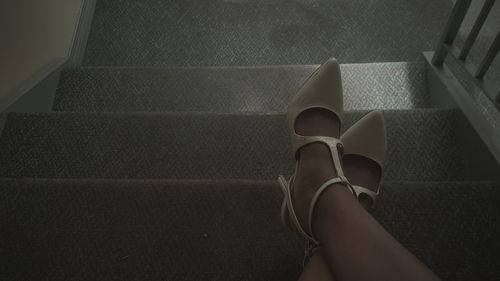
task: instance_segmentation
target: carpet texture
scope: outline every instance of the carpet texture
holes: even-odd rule
[[[307,78],[317,66],[277,66],[273,67],[162,68],[134,68],[126,67],[100,68],[90,67],[65,69],[62,74],[55,101],[54,110],[61,111],[180,111],[229,112],[262,112],[277,111],[284,112],[288,103]],[[344,106],[345,110],[382,109],[405,109],[430,107],[430,99],[428,94],[425,67],[423,63],[385,63],[341,65],[344,94]]]
[[[0,177],[86,178],[168,178],[201,179],[207,178],[274,179],[278,173],[291,174],[293,167],[292,156],[284,114],[139,113],[15,113],[10,115],[0,141]],[[456,110],[420,109],[421,110],[384,111],[387,127],[389,152],[385,174],[387,180],[429,181],[488,179],[465,167],[464,152],[458,131],[463,115]],[[345,116],[344,128],[348,128],[365,113],[361,112],[348,112]],[[476,144],[467,142],[470,147]]]
[[[417,61],[422,51],[434,49],[451,7],[451,0],[428,0],[412,1],[390,0],[377,1],[329,0],[238,0],[234,1],[160,0],[143,1],[127,0],[98,1],[83,65],[104,66],[199,66],[317,64],[334,55],[344,63],[403,61]]]
[[[165,181],[39,180],[14,180],[2,179],[0,183],[0,244],[2,248],[0,278],[4,280],[251,280],[295,280],[301,271],[302,242],[281,225],[278,214],[282,196],[275,182],[233,181]],[[500,186],[486,183],[385,183],[374,216],[404,245],[445,280],[496,280],[500,274],[499,259],[500,244],[496,234],[500,232],[500,205],[491,203],[500,201]]]

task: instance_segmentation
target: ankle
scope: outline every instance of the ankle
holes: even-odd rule
[[[304,187],[308,190],[313,193],[324,183],[328,180],[337,176],[333,165],[331,160],[319,157],[315,159],[307,159],[299,161],[298,165],[298,169],[295,181],[299,186]]]
[[[334,184],[323,192],[320,197],[316,205],[315,210],[315,217],[314,226],[315,232],[318,228],[322,228],[326,225],[330,225],[337,217],[341,216],[347,212],[349,212],[354,208],[360,208],[361,206],[357,200],[348,187],[342,184]]]

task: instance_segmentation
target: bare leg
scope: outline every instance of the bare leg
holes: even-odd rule
[[[348,190],[344,185],[334,185],[325,191],[318,203],[313,224],[315,234],[322,244],[322,249],[327,263],[337,280],[439,280],[437,276],[395,240],[362,206]],[[300,222],[306,222],[308,205],[315,191],[323,182],[336,175],[328,149],[325,145],[319,143],[307,145],[300,150],[299,170],[296,177],[293,197]],[[296,121],[296,130],[299,134],[308,135],[320,135],[338,137],[338,119],[332,114],[318,109],[304,112]]]
[[[314,226],[318,238],[322,243],[326,259],[339,280],[440,280],[432,272],[415,257],[403,247],[374,220],[372,216],[366,212],[347,189],[341,186],[334,186],[327,190],[318,203],[317,214]]]
[[[338,119],[329,112],[321,110],[308,110],[301,114],[296,123],[296,131],[301,134],[306,135],[327,135],[339,138],[340,132],[339,123]],[[322,250],[318,250],[309,261],[305,267],[299,279],[301,281],[335,281],[333,274],[324,257]],[[301,149],[301,154],[303,150],[308,150],[310,151],[303,158],[300,154],[301,160],[299,164],[298,178],[306,178],[300,175],[302,171],[312,173],[311,176],[316,177],[325,177],[314,173],[314,164],[315,160],[324,162],[327,165],[330,160],[328,157],[324,157],[324,153],[315,153],[315,150],[309,150],[310,147],[309,145]],[[297,209],[303,209],[308,207],[302,203],[304,202],[294,200],[294,204],[302,204]],[[306,218],[302,212],[298,214],[300,222]],[[303,196],[303,194],[297,194],[297,188],[294,188],[294,197],[299,196]],[[326,124],[325,120],[330,121]],[[298,191],[303,191],[299,189]]]
[[[381,179],[381,171],[379,166],[374,162],[369,159],[359,156],[348,156],[343,158],[344,160],[344,170],[345,174],[352,184],[363,186],[375,191],[376,190]],[[299,279],[301,281],[315,280],[318,281],[334,281],[334,275],[326,261],[322,251],[320,248],[309,261]],[[366,197],[361,197],[359,200],[361,204],[365,209],[369,210],[373,203],[371,200]]]
[[[308,263],[304,268],[303,272],[299,278],[299,281],[335,281],[334,277],[331,270],[326,261],[321,250],[318,250],[311,258]]]

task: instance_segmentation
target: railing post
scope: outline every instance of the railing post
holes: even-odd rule
[[[448,52],[449,45],[453,42],[464,18],[468,10],[472,0],[457,0],[457,1],[452,10],[449,18],[442,35],[440,39],[434,55],[431,62],[435,65],[442,65],[446,56]]]
[[[459,56],[458,54],[458,59],[464,60],[470,51],[484,23],[490,12],[492,7],[496,0],[485,0],[480,12],[461,50]]]
[[[474,76],[478,79],[482,79],[486,73],[500,49],[500,31],[499,31],[496,36],[493,42],[487,52],[484,58],[479,65]]]

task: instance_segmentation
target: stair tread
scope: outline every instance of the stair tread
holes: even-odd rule
[[[233,180],[229,181],[135,180],[0,179],[0,216],[2,241],[8,241],[1,256],[5,259],[3,276],[10,280],[33,280],[42,275],[52,280],[65,280],[72,278],[83,280],[134,280],[146,278],[150,280],[214,280],[223,275],[225,280],[296,280],[301,268],[303,243],[280,224],[278,215],[282,196],[276,182]],[[418,183],[392,182],[382,184],[382,191],[374,215],[398,240],[445,280],[496,280],[500,273],[500,269],[496,264],[500,243],[496,236],[500,229],[500,204],[500,183],[482,182],[460,182]]]
[[[291,174],[293,167],[292,156],[284,114],[156,113],[61,113],[11,113],[0,141],[0,177],[88,178],[211,178],[274,179],[277,174]],[[430,181],[484,179],[489,179],[489,175],[479,175],[467,167],[462,146],[474,143],[462,144],[457,129],[464,116],[457,110],[421,109],[404,111],[393,110],[383,111],[387,124],[389,150],[387,165],[384,174],[386,180]],[[366,112],[346,112],[343,128],[347,128]]]
[[[305,80],[317,66],[307,65],[303,66],[223,67],[155,68],[117,67],[90,67],[68,68],[63,71],[54,104],[54,110],[59,111],[196,111],[233,112],[250,111],[254,112],[285,111],[287,104]],[[381,109],[402,109],[430,107],[430,99],[426,85],[425,65],[421,62],[395,62],[387,63],[353,64],[341,65],[344,91],[344,105],[346,110]]]
[[[87,65],[126,65],[130,66],[145,65],[155,66],[160,65],[190,66],[197,65],[261,65],[319,63],[333,54],[345,62],[372,62],[402,60],[413,61],[419,59],[420,51],[433,49],[446,21],[446,17],[452,5],[451,1],[421,1],[403,2],[386,0],[377,2],[340,0],[315,2],[292,2],[279,0],[267,1],[206,1],[158,1],[146,3],[135,1],[97,1],[95,13],[83,63]]]

